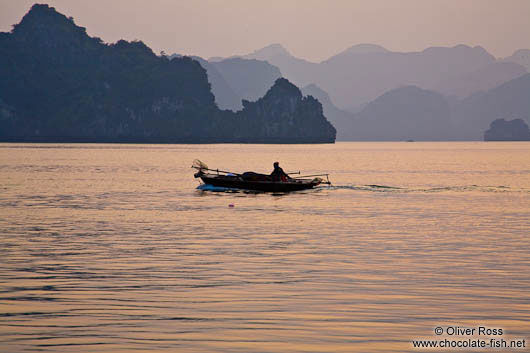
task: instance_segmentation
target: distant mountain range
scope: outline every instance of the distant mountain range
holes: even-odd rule
[[[530,120],[530,74],[526,74],[487,91],[478,92],[462,100],[452,99],[434,91],[422,89],[416,86],[405,86],[388,91],[363,107],[359,112],[353,113],[337,108],[331,101],[326,93],[313,84],[305,87],[301,90],[306,94],[316,96],[322,103],[324,113],[337,129],[337,140],[355,140],[360,141],[381,140],[385,141],[416,140],[482,140],[484,132],[492,121],[499,118]]]
[[[265,95],[265,94],[278,78],[282,77],[280,70],[274,66],[265,61],[257,60],[250,60],[238,58],[233,58],[215,62],[209,62],[209,66],[214,68],[223,76],[227,83],[233,90],[239,101],[237,105],[226,105],[226,109],[237,110],[242,109],[241,101],[242,99],[254,101]]]
[[[265,61],[252,59],[233,58],[214,60],[209,61],[197,56],[192,56],[192,58],[200,63],[202,67],[206,69],[208,76],[216,102],[220,109],[225,109],[236,111],[243,109],[242,100],[256,100],[264,95],[277,79],[282,76],[278,68]],[[169,59],[183,57],[177,54],[172,54]]]
[[[530,49],[522,49],[515,51],[513,55],[509,57],[503,59],[503,61],[515,63],[521,65],[525,67],[527,71],[530,71]]]
[[[526,105],[530,100],[530,91],[525,86],[530,51],[520,50],[510,57],[498,60],[481,47],[472,47],[461,45],[449,48],[432,47],[419,52],[407,53],[392,52],[380,46],[369,44],[356,45],[320,63],[314,63],[292,56],[282,45],[274,44],[238,58],[242,59],[266,61],[279,68],[283,75],[302,87],[303,94],[315,96],[322,104],[324,113],[337,129],[337,139],[342,140],[397,140],[406,139],[429,140],[480,139],[491,121],[498,118],[530,118],[530,111]],[[216,58],[210,60],[219,61],[223,59]],[[250,79],[242,75],[242,79]]]
[[[455,129],[455,137],[459,139],[471,139],[473,140],[482,139],[483,133],[492,121],[498,119],[512,119],[519,118],[528,122],[530,119],[530,74],[526,74],[522,76],[504,83],[496,87],[485,92],[479,92],[459,102],[454,107],[452,113],[452,118]]]
[[[263,60],[279,68],[283,76],[296,83],[297,86],[302,87],[312,83],[319,83],[312,78],[315,75],[318,65],[302,59],[296,58],[289,53],[284,47],[279,44],[273,44],[247,55],[243,55],[241,58]]]
[[[477,92],[489,90],[512,79],[519,77],[527,73],[526,69],[522,66],[518,64],[509,62],[494,62],[470,72],[463,73],[458,75],[452,75],[442,79],[431,89],[448,96],[454,96],[457,98],[465,98]]]
[[[268,61],[279,68],[283,76],[302,87],[311,84],[315,84],[328,93],[337,106],[346,109],[368,103],[389,90],[403,86],[414,85],[424,89],[438,91],[443,94],[463,98],[477,91],[487,90],[528,72],[524,65],[525,52],[521,51],[514,57],[499,61],[481,47],[472,47],[461,45],[449,48],[443,47],[432,47],[419,52],[392,52],[380,46],[369,44],[355,45],[319,63],[314,63],[294,57],[282,45],[274,44],[241,57]]]

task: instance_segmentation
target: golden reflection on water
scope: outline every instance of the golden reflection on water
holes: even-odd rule
[[[435,338],[434,326],[499,327],[508,332],[503,338],[530,338],[530,238],[530,143],[340,143],[333,145],[65,145],[0,144],[0,226],[2,239],[0,277],[0,347],[6,351],[39,350],[69,352],[85,351],[280,352],[413,352],[412,339]],[[283,195],[205,192],[197,190],[190,162],[197,157],[213,167],[237,171],[269,172],[277,159],[285,170],[301,170],[307,174],[330,172],[334,187]]]

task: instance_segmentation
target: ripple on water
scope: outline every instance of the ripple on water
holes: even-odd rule
[[[0,146],[6,157],[0,169],[1,185],[9,185],[0,196],[1,261],[0,272],[0,328],[3,348],[10,351],[86,351],[305,352],[315,351],[410,352],[412,338],[433,337],[432,327],[448,325],[502,327],[509,337],[524,338],[530,328],[528,229],[530,225],[527,150],[505,144],[496,149],[495,144],[416,144],[421,150],[410,150],[399,144],[339,144],[322,149],[319,145],[283,147],[246,145],[178,146],[137,146],[130,148],[102,145],[59,145],[55,148]],[[314,173],[329,172],[335,185],[291,194],[198,191],[188,164],[198,158],[213,160],[231,170],[261,170],[259,163],[271,159]],[[434,149],[437,158],[427,158]]]

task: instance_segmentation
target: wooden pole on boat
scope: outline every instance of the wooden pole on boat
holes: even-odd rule
[[[316,174],[314,175],[308,175],[300,176],[292,178],[292,179],[296,179],[309,177],[322,176],[326,176],[326,177],[330,174]]]
[[[229,174],[233,174],[237,176],[241,176],[243,174],[239,174],[234,172],[220,170],[216,169],[202,168],[194,166],[191,167],[200,170],[204,170],[211,171],[219,173],[219,172]]]

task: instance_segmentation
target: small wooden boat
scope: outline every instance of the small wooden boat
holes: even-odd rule
[[[195,178],[200,178],[205,184],[224,188],[250,190],[266,192],[289,192],[310,189],[321,184],[330,184],[329,180],[325,181],[321,178],[316,175],[311,175],[303,177],[292,178],[284,180],[273,180],[272,176],[251,172],[247,172],[240,174],[217,170],[208,169],[204,163],[196,160],[192,167],[199,170],[194,174]],[[318,176],[328,176],[326,173]],[[310,179],[309,177],[315,177]]]

